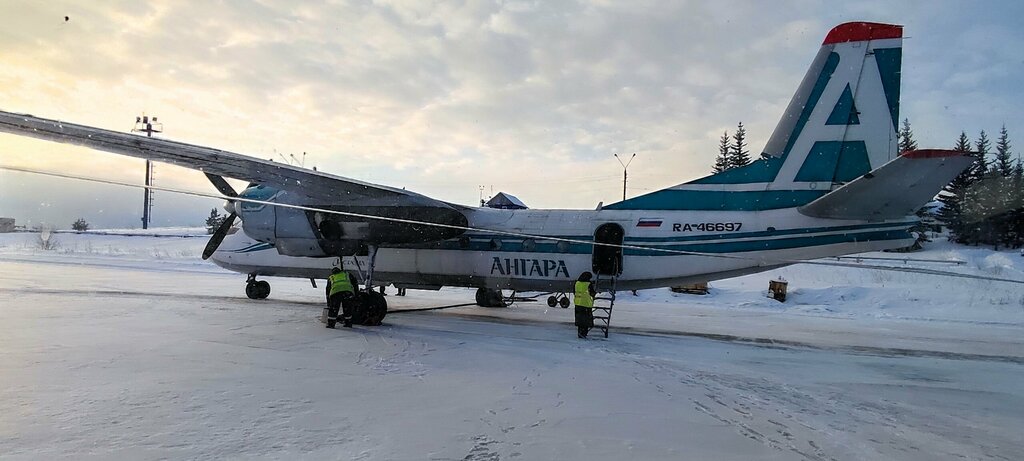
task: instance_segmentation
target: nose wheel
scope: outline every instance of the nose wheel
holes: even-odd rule
[[[271,292],[270,284],[266,281],[256,280],[255,274],[250,274],[246,283],[245,292],[248,298],[253,299],[266,299]]]

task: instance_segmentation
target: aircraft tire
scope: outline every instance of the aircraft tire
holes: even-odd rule
[[[385,297],[378,292],[370,292],[367,297],[366,310],[366,319],[364,324],[370,326],[376,326],[381,324],[387,313],[387,302]]]
[[[502,291],[500,290],[490,290],[488,293],[488,298],[489,303],[488,307],[501,308],[508,307],[511,303],[507,304],[503,298]]]
[[[570,303],[568,296],[565,296],[559,300],[559,303],[560,307],[564,309],[569,307]]]
[[[477,305],[483,307],[508,307],[502,296],[501,290],[497,290],[485,288],[478,288],[475,299]]]
[[[558,299],[554,296],[549,296],[547,299],[547,304],[548,306],[553,308],[554,307],[558,304]]]
[[[245,291],[246,296],[250,299],[259,299],[259,291],[257,285],[258,284],[254,282],[250,282],[246,284]]]
[[[271,292],[271,287],[268,281],[263,280],[255,283],[258,293],[258,299],[264,299],[268,298]]]
[[[370,306],[373,301],[372,295],[364,291],[355,292],[355,299],[354,306],[352,306],[352,323],[356,325],[368,325],[367,320],[369,317]]]

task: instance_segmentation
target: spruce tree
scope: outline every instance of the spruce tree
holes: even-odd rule
[[[988,160],[988,155],[991,149],[991,143],[985,131],[981,130],[978,138],[975,142],[975,149],[978,157],[971,169],[971,183],[964,194],[962,206],[964,221],[963,239],[965,243],[976,245],[982,243],[996,243],[998,231],[997,231],[994,218],[999,212],[1001,205],[1000,193],[997,181],[992,180],[999,175]]]
[[[981,130],[978,138],[975,143],[975,149],[978,160],[972,168],[972,173],[975,179],[979,180],[984,177],[989,170],[990,166],[988,155],[991,148],[991,143],[985,131]]]
[[[937,199],[943,204],[938,213],[938,219],[945,224],[949,232],[949,239],[960,243],[965,243],[963,212],[963,202],[965,194],[972,182],[972,167],[963,171],[944,187]],[[953,149],[959,152],[971,152],[971,145],[966,133],[962,131]]]
[[[990,225],[995,235],[995,239],[1005,245],[1011,245],[1015,239],[1013,229],[1014,225],[1017,194],[1016,183],[1013,178],[1014,166],[1008,132],[1004,123],[1001,128],[999,137],[996,143],[996,153],[992,168],[993,172],[991,180],[997,183],[994,188],[997,195],[993,199],[994,210]]]
[[[922,223],[932,216],[937,217],[937,213],[930,207],[927,204],[914,213],[921,221],[910,229],[911,232],[915,232],[918,236],[918,240],[912,248],[915,249],[920,249],[920,243],[927,240],[925,236],[928,229],[927,225]],[[899,154],[915,150],[919,147],[913,137],[911,126],[908,118],[905,118],[902,123],[902,127],[898,133],[898,144]]]
[[[80,218],[72,224],[72,229],[79,232],[83,231],[87,231],[89,229],[90,225],[84,218]]]
[[[1020,248],[1024,243],[1024,165],[1018,157],[1013,170],[1012,182],[1013,186],[1013,199],[1011,203],[1012,208],[1008,230],[1009,244],[1014,248]]]
[[[730,168],[730,139],[727,132],[724,132],[720,140],[719,152],[715,159],[715,162],[713,166],[713,173],[720,173]]]
[[[996,150],[995,161],[993,167],[1002,177],[1010,177],[1013,173],[1014,166],[1010,151],[1011,147],[1005,123],[1000,130],[1000,135],[996,144]]]
[[[209,216],[206,220],[206,226],[208,234],[212,234],[222,225],[224,221],[227,217],[220,215],[217,208],[212,208]]]
[[[902,126],[898,134],[899,152],[900,154],[917,149],[918,147],[916,142],[913,138],[913,135],[910,123],[908,118],[905,118],[902,124]]]
[[[733,134],[732,138],[733,142],[731,147],[731,151],[729,159],[729,167],[732,168],[748,165],[751,161],[747,147],[747,143],[745,139],[746,132],[742,122],[739,122],[736,132]]]

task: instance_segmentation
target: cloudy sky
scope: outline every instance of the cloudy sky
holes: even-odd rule
[[[829,28],[842,22],[862,20],[905,24],[901,117],[909,117],[921,147],[949,147],[961,130],[995,132],[1005,123],[1016,145],[1024,149],[1024,90],[1024,33],[1017,23],[1024,15],[1024,2],[880,1],[834,2],[808,1],[511,1],[443,2],[381,0],[302,5],[284,0],[197,2],[126,1],[82,2],[0,1],[0,109],[118,130],[130,130],[137,114],[156,115],[165,125],[165,137],[266,158],[306,154],[306,165],[345,176],[414,190],[444,200],[471,205],[492,190],[513,193],[533,208],[589,208],[621,198],[621,168],[612,155],[637,155],[629,170],[630,197],[708,174],[721,134],[744,122],[755,154],[764,145]],[[17,217],[19,224],[50,223],[66,228],[79,216],[99,227],[139,227],[142,190],[0,171],[0,216]],[[0,134],[0,163],[142,183],[142,160]],[[156,193],[153,225],[198,225],[219,201]],[[166,165],[156,166],[157,185],[215,192],[200,174]]]

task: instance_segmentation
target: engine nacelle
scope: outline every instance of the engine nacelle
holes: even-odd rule
[[[315,257],[330,256],[321,247],[304,210],[286,207],[246,202],[238,202],[237,210],[242,222],[242,230],[250,237],[259,241],[273,244],[280,254],[290,256],[302,256]],[[305,196],[261,185],[247,187],[240,195],[240,198],[296,205],[309,201]]]
[[[237,211],[243,222],[242,228],[249,237],[259,241],[273,244],[281,255],[315,257],[352,255],[367,245],[395,245],[438,241],[458,237],[469,222],[462,213],[450,207],[434,206],[392,206],[355,201],[341,205],[310,205],[311,199],[306,196],[257,184],[248,188],[240,194],[240,198],[303,206],[339,212],[333,213],[311,211],[281,206],[244,202],[238,202]],[[441,224],[442,226],[410,223],[405,221]]]

